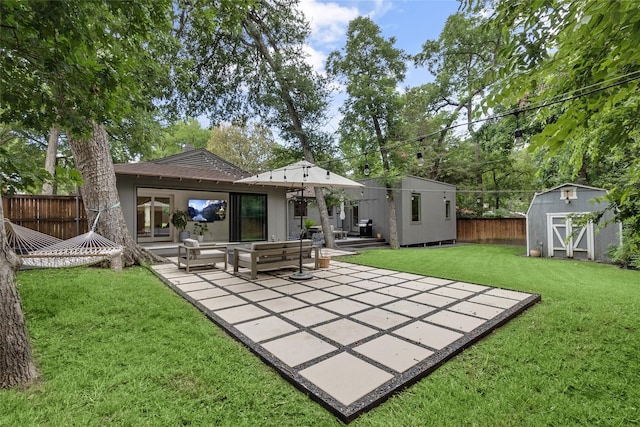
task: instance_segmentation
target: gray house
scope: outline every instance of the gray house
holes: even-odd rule
[[[437,181],[413,176],[409,176],[402,179],[394,193],[399,245],[404,246],[423,245],[447,241],[456,241],[456,186]],[[373,235],[379,234],[388,241],[389,237],[389,212],[386,196],[386,188],[374,178],[359,181],[366,186],[361,190],[350,190],[346,191],[351,195],[351,205],[345,208],[345,229],[356,232],[359,228],[358,224],[361,219],[372,219]]]
[[[536,193],[527,212],[527,254],[532,250],[540,250],[542,256],[551,257],[561,257],[594,260],[607,260],[607,251],[610,246],[621,244],[621,224],[612,221],[613,215],[610,211],[605,214],[599,224],[589,223],[585,225],[576,224],[575,216],[601,211],[609,206],[608,202],[595,200],[606,195],[606,190],[577,184],[566,183],[540,193]]]
[[[178,242],[178,234],[170,222],[171,213],[176,210],[188,211],[190,220],[186,230],[193,232],[195,223],[206,223],[208,229],[204,237],[204,241],[232,242],[255,241],[274,239],[285,240],[287,236],[286,205],[286,189],[274,187],[262,187],[234,184],[236,180],[246,177],[248,173],[206,150],[198,149],[187,151],[168,157],[147,162],[120,164],[114,165],[121,206],[129,232],[140,243]]]

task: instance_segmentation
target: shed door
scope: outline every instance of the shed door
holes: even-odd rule
[[[569,214],[563,213],[549,213],[547,217],[548,256],[553,257],[557,251],[569,258],[573,258],[576,253],[582,252],[586,253],[588,259],[594,260],[594,230],[593,223],[590,222],[583,226],[575,224]]]

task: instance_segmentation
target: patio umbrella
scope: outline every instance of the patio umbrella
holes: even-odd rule
[[[305,160],[280,168],[265,172],[235,181],[235,183],[268,186],[283,187],[300,190],[301,194],[305,188],[348,188],[363,187],[364,185],[329,171]],[[300,252],[299,271],[291,276],[292,279],[299,280],[304,280],[312,278],[311,274],[302,272],[302,233],[300,233]],[[301,214],[300,226],[301,230],[303,226],[303,219]]]

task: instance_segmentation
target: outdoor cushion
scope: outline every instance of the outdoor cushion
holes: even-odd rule
[[[199,247],[199,243],[197,240],[188,238],[183,240],[183,244],[187,247],[193,248],[197,248]],[[196,259],[199,254],[200,256],[200,250],[193,250],[188,252],[189,254],[190,259]]]

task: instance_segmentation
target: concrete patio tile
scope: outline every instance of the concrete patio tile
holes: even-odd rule
[[[282,286],[276,287],[278,288],[274,289],[281,293],[289,295],[315,290],[313,289],[315,288],[296,283],[292,284],[290,284]]]
[[[231,274],[227,272],[218,270],[215,271],[201,272],[197,274],[204,279],[218,283],[216,282],[219,280],[234,279],[235,277]]]
[[[364,292],[365,291],[361,288],[348,285],[340,285],[331,287],[327,288],[324,288],[324,291],[336,294],[342,296],[348,296]]]
[[[314,336],[304,331],[303,331],[262,344],[263,348],[270,352],[276,357],[288,365],[293,367],[331,352],[337,350],[337,348]]]
[[[222,279],[212,280],[215,284],[221,287],[227,287],[233,285],[242,284],[246,284],[247,282],[243,278],[239,277],[231,276],[233,277],[229,277]]]
[[[217,297],[227,295],[229,293],[222,289],[218,288],[209,288],[211,289],[197,290],[199,291],[186,292],[189,296],[196,300],[200,300]]]
[[[359,278],[347,275],[341,275],[339,276],[335,276],[330,278],[331,281],[342,284],[347,284],[352,282],[356,282],[361,280]]]
[[[347,299],[338,299],[338,300],[327,302],[320,304],[320,308],[321,307],[343,315],[348,315],[371,307],[366,304]]]
[[[408,282],[401,283],[396,286],[411,289],[422,292],[437,288],[438,286],[431,284],[425,283],[418,281],[406,281]]]
[[[283,316],[305,327],[308,327],[334,319],[338,317],[336,314],[327,311],[316,307],[306,307],[282,314]]]
[[[443,286],[445,287],[440,287],[429,291],[430,293],[444,296],[454,298],[460,299],[467,298],[475,293],[463,290],[447,287],[449,286]]]
[[[472,302],[488,305],[505,309],[509,308],[517,304],[517,301],[515,300],[494,296],[483,294],[470,298],[469,301]]]
[[[388,330],[402,323],[409,321],[411,318],[389,311],[378,308],[375,308],[352,316],[352,318],[382,330]]]
[[[527,298],[529,295],[521,292],[509,290],[494,288],[485,293],[489,295],[521,301]]]
[[[314,291],[308,292],[294,295],[295,297],[302,300],[312,304],[316,304],[332,300],[339,298],[338,296],[321,290],[316,290]]]
[[[503,312],[503,309],[498,308],[486,305],[474,303],[468,301],[464,301],[448,308],[448,310],[453,311],[460,313],[478,317],[485,319],[490,319],[494,317]]]
[[[417,280],[424,283],[434,284],[433,285],[441,286],[449,284],[453,282],[452,280],[438,278],[432,277],[425,277]]]
[[[177,288],[185,292],[189,292],[199,290],[208,289],[212,289],[216,287],[207,282],[202,280],[201,280],[197,282],[188,283],[184,284],[175,284]]]
[[[368,271],[361,271],[350,275],[361,279],[370,279],[378,277],[378,275],[374,273],[372,273]]]
[[[223,287],[230,292],[239,293],[248,292],[252,291],[261,290],[265,288],[260,285],[248,282],[239,283],[225,286]]]
[[[193,283],[206,283],[204,279],[197,275],[190,275],[186,277],[182,276],[176,277],[170,280],[170,282],[176,285],[183,285]]]
[[[457,299],[433,294],[429,292],[424,293],[414,296],[408,299],[416,302],[437,307],[442,307],[452,303]]]
[[[455,282],[446,286],[452,288],[460,289],[472,292],[481,292],[486,290],[490,288],[489,287],[480,285],[467,283],[463,282]]]
[[[350,283],[351,286],[356,286],[363,289],[369,290],[373,290],[385,287],[388,285],[379,282],[375,282],[367,279],[359,281]]]
[[[364,293],[356,295],[353,295],[349,298],[355,300],[368,304],[369,304],[374,306],[384,304],[397,299],[397,298],[392,296],[378,293],[373,291],[369,291]]]
[[[314,270],[312,275],[316,278],[327,278],[336,276],[340,275],[334,271],[336,270]]]
[[[465,335],[448,329],[447,329],[420,321],[416,321],[393,332],[395,334],[435,349],[442,349]]]
[[[348,275],[358,273],[358,270],[356,270],[350,267],[343,267],[341,268],[340,268],[333,270],[333,274],[334,273],[338,275]]]
[[[426,321],[462,331],[465,332],[470,332],[486,322],[484,319],[446,310],[444,310],[433,314],[425,318],[424,321]]]
[[[290,284],[291,282],[285,279],[281,278],[277,278],[269,277],[271,278],[266,278],[254,281],[256,283],[266,288],[273,288],[284,285]]]
[[[434,353],[424,348],[390,335],[384,335],[380,337],[354,348],[353,350],[394,370],[401,373],[412,367]]]
[[[277,337],[297,330],[299,328],[275,316],[271,316],[249,321],[236,325],[237,329],[253,341],[258,342]]]
[[[315,289],[323,289],[329,287],[336,286],[336,282],[330,280],[330,279],[319,278],[315,278],[304,282],[307,284],[307,285]]]
[[[269,289],[262,289],[253,291],[245,292],[240,295],[246,299],[257,302],[269,299],[278,298],[282,296],[282,294],[273,290]]]
[[[382,276],[375,278],[371,279],[371,280],[382,283],[388,285],[396,285],[400,283],[406,282],[406,280],[404,279],[400,279],[400,278],[389,275],[387,276]]]
[[[384,269],[378,268],[374,268],[367,271],[369,271],[370,272],[380,276],[390,275],[398,273],[398,271]]]
[[[299,372],[302,376],[333,397],[343,405],[349,405],[366,395],[391,379],[392,375],[347,353],[341,353]]]
[[[258,304],[274,312],[279,313],[296,309],[302,307],[306,306],[307,304],[303,302],[293,298],[287,296],[285,297],[262,301]]]
[[[232,295],[229,295],[198,301],[209,310],[217,310],[227,308],[244,304],[246,304],[246,301],[236,296]]]
[[[347,319],[341,319],[313,328],[313,331],[343,345],[348,345],[375,334],[376,330],[357,323]]]
[[[405,280],[416,280],[422,278],[423,276],[415,274],[403,272],[398,273],[394,274],[391,276],[396,277]]]
[[[400,300],[383,306],[381,308],[396,312],[413,318],[417,318],[427,314],[436,310],[436,308],[423,304],[417,302],[404,300]]]
[[[214,315],[215,314],[227,322],[231,324],[239,323],[248,320],[257,318],[268,315],[269,313],[262,309],[252,304],[247,304],[240,306],[214,311]]]
[[[376,292],[396,297],[401,298],[405,298],[418,293],[419,291],[412,289],[402,287],[398,285],[399,286],[390,286],[382,288],[376,290]]]
[[[362,265],[350,264],[346,263],[342,263],[342,265],[346,265],[350,267],[349,268],[360,271],[370,271],[374,269],[373,267]]]

